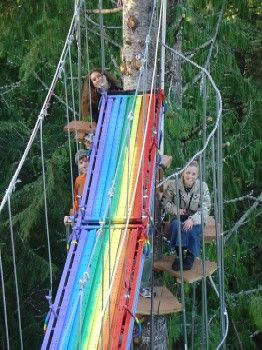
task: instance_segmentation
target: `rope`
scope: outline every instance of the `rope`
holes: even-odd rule
[[[123,307],[126,309],[126,310],[135,321],[137,325],[138,329],[136,333],[134,335],[133,333],[133,338],[140,337],[140,336],[142,332],[142,326],[140,321],[139,320],[131,310],[126,306]]]
[[[79,104],[78,108],[79,112],[79,121],[81,117],[81,65],[81,23],[80,10],[79,6],[76,10],[77,13],[76,18],[76,28],[77,26],[76,33],[77,50],[78,62],[77,68],[78,70],[78,100]]]
[[[40,138],[41,158],[42,169],[43,181],[43,192],[44,200],[45,216],[46,234],[47,238],[48,250],[49,270],[50,280],[50,284],[49,297],[52,302],[53,279],[52,270],[51,246],[50,248],[50,238],[48,220],[47,201],[46,188],[45,169],[44,159],[43,148],[43,143],[42,126],[43,120],[41,120],[40,127]]]
[[[2,294],[3,298],[4,314],[5,326],[6,336],[7,350],[9,350],[10,349],[9,338],[8,324],[7,311],[6,303],[5,288],[4,280],[3,267],[2,263],[1,248],[0,249],[0,270],[1,280]]]
[[[161,46],[161,72],[160,85],[162,90],[164,91],[165,83],[165,55],[166,57],[165,51],[166,35],[166,20],[167,4],[167,0],[163,0],[163,7],[162,22],[161,41],[162,45]],[[162,117],[161,125],[162,141],[160,147],[160,154],[163,155],[164,153],[164,117]]]
[[[72,67],[71,47],[72,39],[73,41],[73,36],[70,37],[71,41],[70,41],[68,50],[69,64],[70,73],[71,89],[72,100],[73,116],[74,122],[76,125],[76,111],[75,104],[74,87],[74,83]],[[77,143],[78,137],[78,132],[76,128],[76,132],[75,136],[76,140],[76,143],[77,153],[79,149],[78,141]],[[80,113],[79,115],[79,119],[81,117]]]
[[[66,58],[69,46],[70,38],[75,29],[74,28],[76,14],[74,13],[70,26],[66,40],[56,70],[51,84],[40,112],[37,118],[37,120],[25,150],[19,163],[14,175],[11,180],[4,196],[1,202],[0,207],[0,213],[12,192],[14,188],[16,183],[22,167],[30,150],[38,131],[40,124],[41,119],[47,115],[47,110],[57,82],[59,78],[60,74],[60,68]],[[79,7],[83,0],[79,0],[76,2],[76,6]]]
[[[201,216],[202,246],[202,300],[202,343],[203,347],[205,343],[206,350],[207,348],[208,350],[208,322],[207,301],[207,297],[206,276],[206,266],[205,245],[204,228],[203,207],[203,176],[202,155],[199,159],[200,175],[200,200]]]
[[[71,187],[72,205],[72,209],[74,206],[74,189],[73,176],[72,157],[71,139],[70,134],[69,127],[67,131],[68,141],[69,153],[70,171]],[[67,124],[69,124],[69,109],[67,87],[67,75],[65,67],[64,67],[63,71],[64,75],[64,86],[65,94],[66,108],[66,112]]]
[[[183,317],[183,324],[184,344],[186,350],[188,348],[187,341],[186,317],[185,302],[184,284],[183,271],[183,261],[182,257],[183,257],[182,245],[181,230],[180,211],[179,212],[180,205],[179,200],[180,202],[179,196],[176,196],[177,215],[178,225],[178,238],[179,252],[180,260],[179,258],[180,268],[180,276],[181,296],[181,300],[183,307],[182,313]],[[178,175],[176,175],[176,182],[175,180],[176,186],[176,193],[179,193],[178,186]]]
[[[193,65],[198,68],[205,73],[214,89],[216,93],[216,97],[218,108],[217,115],[217,119],[214,127],[208,136],[204,145],[202,149],[195,154],[185,165],[183,168],[167,177],[161,182],[157,185],[157,188],[161,187],[163,184],[172,178],[176,177],[177,175],[181,175],[185,169],[189,166],[190,163],[198,158],[206,149],[210,141],[210,140],[216,131],[219,127],[222,114],[222,99],[220,91],[217,87],[212,77],[208,71],[204,68],[199,65],[195,62],[189,59],[185,56],[179,52],[166,45],[163,45],[174,53]]]
[[[103,0],[99,0],[99,14],[100,32],[100,44],[101,64],[102,71],[104,74],[105,66],[105,46],[104,41],[105,43],[104,32],[103,17],[102,12],[103,4]]]
[[[229,324],[228,313],[226,308],[224,308],[223,311],[223,315],[225,319],[226,323],[225,330],[225,332],[221,341],[217,347],[216,350],[218,350],[223,346],[225,345],[225,341],[228,334]],[[209,275],[209,279],[212,286],[216,294],[220,301],[220,295],[214,282],[211,275],[210,277]]]
[[[87,22],[88,18],[85,14],[85,30],[86,48],[86,54],[87,68],[87,72],[90,73],[90,67],[89,60],[90,62],[89,55],[89,48],[88,33]],[[88,80],[89,90],[89,101],[91,101],[91,92],[90,79]],[[92,106],[90,102],[89,106],[90,110],[91,123],[93,122],[92,111]],[[86,13],[86,3],[84,0],[84,13]]]
[[[16,292],[17,308],[18,319],[19,329],[20,344],[21,350],[23,350],[23,340],[21,323],[20,304],[19,296],[18,283],[17,277],[16,260],[15,254],[14,237],[12,220],[11,207],[10,196],[8,196],[8,208],[9,218],[10,228],[11,240],[12,248],[13,266],[14,270],[15,288]]]

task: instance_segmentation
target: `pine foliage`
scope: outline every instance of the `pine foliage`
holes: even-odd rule
[[[211,43],[207,44],[215,33],[218,18],[224,4],[223,15],[208,67],[223,96],[224,188],[225,201],[248,195],[245,199],[225,204],[225,231],[229,232],[232,227],[252,205],[261,192],[261,129],[260,125],[261,95],[261,6],[257,0],[209,0],[172,1],[168,13],[168,45],[173,47],[175,43],[174,33],[181,28],[182,38],[182,51],[200,65],[205,65]],[[74,1],[53,0],[8,0],[0,4],[0,188],[2,198],[26,146],[46,94],[46,89],[43,84],[50,85],[67,33],[73,11]],[[48,305],[45,299],[50,287],[48,258],[45,227],[40,141],[39,135],[23,168],[11,199],[12,217],[14,232],[22,314],[25,348],[39,348],[43,336],[42,329]],[[230,322],[230,331],[227,343],[229,349],[253,349],[251,334],[262,327],[261,276],[261,209],[258,205],[227,242],[225,248],[226,296]],[[59,281],[66,255],[65,230],[62,217],[67,214],[71,204],[70,170],[68,144],[67,139],[62,130],[66,123],[65,106],[53,97],[44,126],[43,138],[49,223],[55,291]],[[182,79],[184,91],[182,111],[178,110],[171,92],[167,100],[168,108],[165,125],[166,153],[174,156],[172,172],[183,165],[202,145],[202,126],[203,104],[197,69],[183,62],[182,69]],[[3,260],[7,300],[9,331],[12,335],[11,348],[19,348],[19,341],[10,237],[10,227],[7,208],[0,215],[1,249]],[[106,68],[120,78],[118,67],[120,61],[119,48],[121,42],[121,17],[118,13],[105,18]],[[88,26],[90,67],[99,66],[101,58],[99,32],[99,25],[90,22]],[[208,301],[210,324],[210,344],[218,344],[220,338],[218,318],[217,299],[214,294]],[[169,318],[170,349],[181,342],[181,319],[178,314]],[[201,302],[201,289],[197,286],[196,324],[200,325],[195,331],[195,349],[201,349]],[[207,84],[208,100],[207,115],[208,119],[207,132],[211,130],[215,122],[215,110],[214,95],[211,86]],[[5,345],[3,306],[1,302],[0,311],[0,342]],[[186,301],[189,311],[192,305],[191,287],[186,285]],[[164,275],[164,282],[175,294],[174,280]],[[60,81],[55,92],[64,99],[63,81]],[[211,244],[206,253],[210,259],[215,258],[215,246]],[[77,47],[72,47],[72,62],[77,62]],[[87,1],[87,7],[97,7],[97,1]],[[166,78],[168,91],[172,72],[168,71]],[[211,183],[211,167],[207,167],[207,181]],[[87,72],[86,60],[81,71],[83,78]],[[103,1],[105,7],[112,7],[112,1]],[[172,56],[167,54],[167,67],[171,64]],[[73,75],[78,75],[74,64]],[[206,42],[206,47],[197,49]],[[99,22],[95,15],[92,20]],[[67,73],[70,67],[66,64]]]

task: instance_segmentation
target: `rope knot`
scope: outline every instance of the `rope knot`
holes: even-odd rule
[[[105,223],[106,222],[100,222],[100,227],[97,231],[97,236],[99,237],[103,234]]]
[[[134,114],[132,110],[128,115],[128,120],[131,121],[133,120],[134,116]]]
[[[61,61],[60,66],[58,72],[58,78],[61,79],[63,74],[64,74],[64,66],[65,62],[63,61]]]
[[[151,35],[147,34],[145,42],[147,47],[148,43],[149,45],[150,40],[150,36]]]
[[[108,192],[108,195],[111,199],[114,195],[114,187],[111,187]]]
[[[47,115],[47,109],[46,108],[42,108],[40,113],[39,116],[39,120],[41,121],[45,120],[44,119]]]

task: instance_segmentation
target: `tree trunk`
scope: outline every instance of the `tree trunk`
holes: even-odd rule
[[[123,46],[121,70],[123,77],[124,90],[132,90],[136,89],[140,72],[140,68],[142,65],[142,61],[146,45],[146,40],[150,24],[151,17],[153,9],[154,0],[123,0]],[[150,41],[148,54],[147,75],[145,89],[150,89],[152,79],[153,71],[155,47],[155,20],[149,37]],[[138,89],[143,91],[144,84],[143,80],[142,78]]]

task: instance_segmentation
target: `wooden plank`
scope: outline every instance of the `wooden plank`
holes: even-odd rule
[[[156,294],[153,301],[153,314],[156,315],[164,315],[178,312],[182,310],[182,305],[178,300],[165,286],[160,286],[162,287],[154,287],[154,291]],[[150,315],[151,313],[151,298],[145,298],[141,296],[139,296],[138,306],[137,307],[136,314],[143,315]]]
[[[161,259],[162,260],[156,261],[154,263],[154,269],[157,271],[164,271],[168,272],[172,276],[176,277],[178,282],[180,281],[180,271],[176,271],[172,270],[172,263],[174,262],[175,258],[174,256],[166,256]],[[193,283],[202,279],[203,274],[202,267],[202,263],[201,259],[197,258],[196,258],[193,265],[192,269],[188,271],[183,271],[183,275],[184,281],[189,283]],[[206,260],[206,276],[210,276],[215,272],[217,268],[217,263]]]
[[[77,133],[78,139],[84,138],[82,137],[86,134],[93,133],[94,135],[96,128],[96,123],[94,122],[75,121],[71,121],[70,123],[65,126],[64,125],[64,130],[66,133],[69,129],[69,132],[74,132],[76,135]]]
[[[211,216],[209,216],[208,219],[207,224],[204,230],[204,235],[206,244],[207,243],[209,243],[215,240],[216,238],[216,234],[215,219]]]

